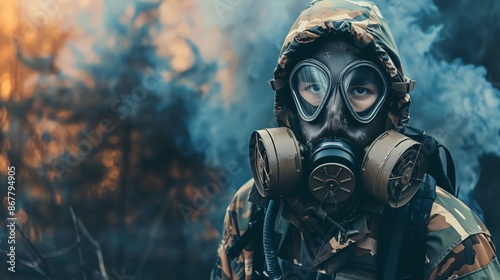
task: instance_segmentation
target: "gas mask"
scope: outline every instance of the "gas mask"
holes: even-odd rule
[[[263,197],[271,197],[290,196],[294,195],[299,187],[305,183],[313,196],[321,202],[330,203],[339,203],[348,199],[354,192],[356,187],[362,186],[363,190],[374,198],[395,208],[402,206],[408,202],[418,190],[426,168],[426,158],[422,144],[394,131],[386,131],[374,141],[364,156],[361,165],[357,165],[352,149],[348,143],[343,140],[324,140],[313,150],[311,159],[307,160],[303,157],[303,147],[299,143],[291,130],[287,128],[273,128],[255,131],[252,135],[250,143],[250,158],[253,175],[257,189]],[[303,179],[306,174],[307,180]]]
[[[321,204],[336,204],[346,201],[355,193],[361,191],[375,199],[396,208],[406,204],[418,190],[426,169],[426,157],[423,146],[419,143],[397,132],[386,130],[390,81],[380,67],[372,61],[360,55],[358,50],[339,39],[331,39],[317,44],[306,52],[307,56],[300,58],[289,73],[288,84],[296,111],[296,117],[291,128],[280,127],[255,131],[251,137],[249,150],[251,166],[257,189],[263,197],[278,197],[301,196],[306,188],[311,196]]]

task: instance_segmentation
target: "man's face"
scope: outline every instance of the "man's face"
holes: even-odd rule
[[[364,57],[362,51],[346,43],[340,39],[328,38],[307,49],[305,53],[290,73],[290,84],[299,114],[298,122],[300,131],[293,131],[310,152],[321,139],[342,139],[350,143],[356,155],[357,160],[362,160],[365,149],[378,136],[386,130],[386,123],[388,110],[387,101],[387,84],[385,74],[379,66]]]

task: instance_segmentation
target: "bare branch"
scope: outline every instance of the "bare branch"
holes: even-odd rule
[[[77,224],[75,214],[72,207],[70,207],[71,216],[72,218],[75,230],[75,232],[77,239],[76,241],[78,245],[78,253],[81,271],[82,271],[83,277],[84,280],[88,280],[87,279],[84,268],[85,268],[84,260],[83,259],[83,255],[81,249],[81,241]]]
[[[49,276],[49,280],[50,279],[54,278],[51,273],[48,265],[43,257],[37,249],[33,244],[27,237],[20,227],[16,224],[15,225],[15,226],[23,239],[25,240],[30,247],[35,253],[41,261],[41,263],[45,264],[45,267],[47,271],[47,275]]]

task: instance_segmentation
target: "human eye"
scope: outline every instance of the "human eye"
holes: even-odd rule
[[[292,73],[291,80],[291,87],[295,96],[297,97],[299,102],[304,105],[298,105],[304,108],[310,108],[310,115],[312,115],[317,107],[323,102],[327,92],[329,84],[328,75],[323,70],[311,65],[300,66],[296,72]]]
[[[356,112],[361,112],[366,110],[374,104],[378,98],[378,91],[376,87],[368,84],[360,86],[360,85],[349,87],[348,92],[349,96],[349,100],[353,107]]]
[[[372,84],[364,84],[362,85],[353,85],[348,88],[348,93],[351,98],[366,98],[371,95],[378,95],[378,91],[376,86]]]
[[[316,84],[309,84],[311,85],[306,85],[304,88],[305,91],[308,91],[312,93],[317,94],[321,93],[323,90],[321,86],[322,85]]]
[[[371,93],[370,90],[364,87],[355,87],[351,90],[351,94],[356,95],[366,95]]]
[[[319,106],[325,94],[325,92],[322,86],[318,84],[305,84],[301,86],[300,85],[299,90],[300,96],[308,103],[313,106]]]
[[[378,100],[385,95],[385,89],[383,77],[376,69],[368,65],[364,65],[348,71],[343,78],[342,84],[344,93],[348,96],[346,102],[349,102],[353,110],[358,113],[365,112],[374,106]]]

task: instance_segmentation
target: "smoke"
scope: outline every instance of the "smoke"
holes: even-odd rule
[[[418,82],[412,94],[411,125],[424,130],[449,148],[454,158],[457,172],[457,184],[460,188],[459,196],[481,215],[481,210],[470,193],[478,182],[481,169],[478,158],[487,153],[500,155],[500,93],[495,87],[496,59],[499,55],[492,35],[498,26],[494,12],[500,5],[487,2],[479,4],[465,1],[451,4],[441,1],[423,0],[414,1],[383,0],[375,1],[388,21],[399,49],[406,75]],[[206,96],[201,109],[191,122],[190,133],[207,156],[207,162],[221,166],[235,158],[245,169],[232,182],[231,187],[236,188],[250,176],[246,149],[251,131],[275,125],[272,107],[274,94],[266,82],[271,77],[284,37],[301,10],[306,7],[309,1],[199,1],[206,29],[215,28],[221,31],[224,40],[216,43],[230,51],[233,55],[218,60],[222,69],[229,68],[231,73],[230,79],[223,82],[222,90]],[[207,38],[200,46],[210,45],[213,39]],[[492,26],[494,30],[484,27]]]
[[[65,76],[82,78],[82,71],[101,60],[103,54],[113,56],[117,65],[124,65],[128,42],[115,42],[117,35],[133,38],[133,32],[149,32],[153,37],[156,54],[151,51],[151,60],[156,62],[158,74],[162,75],[171,70],[187,69],[201,61],[212,61],[211,67],[200,69],[193,75],[171,77],[166,79],[190,77],[182,81],[190,88],[206,84],[201,100],[193,101],[188,128],[195,144],[193,148],[205,152],[207,165],[221,166],[235,158],[246,167],[246,146],[251,130],[274,125],[273,104],[273,93],[267,83],[272,74],[284,36],[300,11],[309,1],[272,1],[213,0],[193,2],[129,1],[83,1],[79,6],[63,1],[54,17],[61,17],[76,34],[57,58],[55,62]],[[459,176],[458,181],[462,188],[462,198],[466,197],[477,181],[478,156],[485,153],[499,154],[499,93],[488,79],[486,65],[495,79],[498,65],[489,57],[497,55],[491,30],[478,26],[491,26],[498,29],[494,11],[500,9],[500,4],[487,2],[480,5],[462,1],[451,5],[444,1],[421,0],[409,3],[398,0],[376,1],[389,23],[399,48],[407,76],[417,80],[417,86],[412,96],[411,125],[419,127],[434,135],[451,149],[455,157]],[[149,19],[140,16],[150,10],[159,13],[157,22],[150,24],[148,29],[135,30],[134,27]],[[192,77],[200,77],[209,72],[216,74],[219,82],[211,83]],[[96,76],[112,88],[117,79],[105,75],[110,71],[101,71],[105,76]],[[159,109],[177,99],[168,94],[160,94],[162,101],[158,105]],[[156,92],[169,91],[165,84]],[[469,13],[455,12],[456,7]],[[104,52],[111,47],[114,52]],[[244,180],[243,172],[239,181]]]
[[[186,160],[185,166],[196,163],[195,172],[202,170],[201,164],[220,170],[210,179],[224,191],[216,192],[204,206],[212,223],[199,221],[183,226],[182,230],[167,231],[165,240],[175,235],[163,252],[176,252],[167,256],[159,254],[158,258],[173,259],[182,248],[175,245],[176,238],[188,237],[190,259],[203,260],[211,266],[215,257],[215,247],[218,237],[214,230],[205,237],[192,238],[206,228],[221,228],[223,212],[236,188],[251,176],[248,164],[248,138],[253,130],[275,126],[273,107],[274,95],[267,82],[272,75],[284,37],[300,11],[308,5],[309,1],[292,0],[258,1],[229,0],[191,1],[106,1],[89,0],[73,3],[62,0],[58,12],[49,15],[64,22],[64,28],[72,31],[72,37],[56,57],[54,63],[60,71],[58,78],[71,80],[76,84],[107,89],[93,95],[102,94],[103,110],[110,111],[109,106],[124,88],[129,90],[135,85],[119,86],[124,81],[134,83],[123,76],[127,68],[138,67],[134,82],[148,75],[156,78],[158,85],[137,109],[131,108],[130,113],[142,138],[167,140],[152,144],[148,141],[138,143],[150,156],[141,155],[143,169],[155,169],[156,176],[169,166],[165,157],[177,157]],[[479,165],[479,159],[483,154],[500,155],[500,93],[488,79],[488,71],[498,78],[497,66],[498,54],[494,40],[495,31],[488,32],[479,27],[492,26],[498,29],[494,15],[500,5],[494,3],[488,11],[463,0],[452,5],[471,12],[454,12],[444,1],[418,0],[409,2],[401,0],[376,1],[390,25],[401,55],[406,75],[418,81],[412,94],[411,125],[425,130],[449,147],[455,159],[462,200],[468,200],[470,192],[478,182],[480,173],[488,164]],[[89,91],[75,92],[72,100],[88,100]],[[175,179],[167,188],[184,188]],[[137,56],[146,60],[145,65],[135,65]],[[192,174],[197,177],[205,179],[204,174]],[[205,157],[193,157],[201,152]],[[494,180],[489,174],[484,180]],[[186,188],[186,194],[193,189]]]
[[[416,90],[412,92],[411,125],[425,130],[447,146],[454,156],[458,175],[457,182],[461,189],[460,198],[468,201],[470,192],[477,182],[479,173],[478,157],[485,153],[500,154],[499,136],[500,124],[500,94],[488,79],[485,64],[494,64],[495,59],[488,59],[496,54],[491,30],[474,26],[497,26],[494,14],[483,5],[479,8],[474,4],[461,1],[458,5],[463,11],[468,5],[476,8],[471,10],[477,14],[453,12],[444,1],[438,1],[439,7],[430,0],[408,1],[389,0],[385,1],[375,1],[388,21],[399,48],[406,74],[417,81]],[[209,122],[212,132],[201,135],[219,147],[211,147],[218,156],[234,153],[233,147],[225,146],[231,138],[244,141],[252,128],[269,126],[272,115],[272,99],[273,93],[265,83],[270,78],[277,59],[281,42],[301,9],[307,5],[308,1],[275,1],[266,3],[239,1],[212,1],[202,7],[209,23],[219,27],[229,42],[228,46],[236,55],[237,64],[233,73],[235,88],[233,93],[234,101],[226,111],[216,107],[206,108],[208,117],[194,122]],[[490,17],[479,17],[488,12]],[[476,39],[469,40],[468,33]],[[443,60],[444,51],[447,55]]]
[[[280,48],[281,40],[288,30],[288,25],[297,11],[276,13],[277,9],[283,10],[295,6],[293,2],[286,3],[282,2],[256,3],[245,1],[198,1],[203,10],[204,20],[209,28],[214,27],[221,30],[225,43],[221,44],[233,54],[230,58],[233,61],[221,60],[221,68],[231,70],[231,75],[228,82],[229,86],[218,92],[206,96],[205,104],[199,112],[198,117],[193,119],[191,128],[194,137],[206,140],[208,144],[207,148],[208,161],[217,164],[222,164],[233,158],[235,154],[242,157],[238,159],[247,162],[247,154],[248,140],[252,131],[264,127],[274,126],[273,101],[274,95],[267,82],[271,76]],[[203,46],[210,42],[203,42]]]
[[[449,61],[459,57],[463,59],[465,63],[484,66],[488,72],[488,78],[496,88],[500,88],[500,66],[495,58],[500,57],[500,51],[497,45],[497,41],[494,34],[499,34],[500,30],[500,26],[497,22],[500,11],[500,2],[491,0],[476,2],[461,0],[450,2],[451,1],[435,0],[434,2],[439,9],[443,26],[448,31],[442,33],[439,39],[435,42],[431,52],[437,57]],[[425,20],[430,23],[439,19],[439,17],[430,17]]]
[[[430,0],[408,2],[400,1],[389,1],[386,7],[389,12],[385,14],[391,27],[402,57],[407,76],[417,80],[417,86],[412,94],[411,125],[425,129],[427,133],[434,136],[452,151],[455,161],[458,175],[457,182],[461,189],[460,197],[468,202],[470,193],[478,181],[479,171],[478,157],[486,153],[500,154],[499,138],[500,123],[496,120],[500,119],[500,92],[487,80],[487,72],[484,67],[465,63],[463,58],[459,56],[444,60],[434,55],[445,37],[448,43],[446,49],[451,53],[459,54],[468,47],[461,42],[466,34],[457,32],[462,13],[456,13],[450,17],[443,15],[438,7]],[[457,34],[455,38],[450,38],[450,34]],[[435,19],[425,23],[424,19]],[[469,60],[473,53],[465,57]]]

